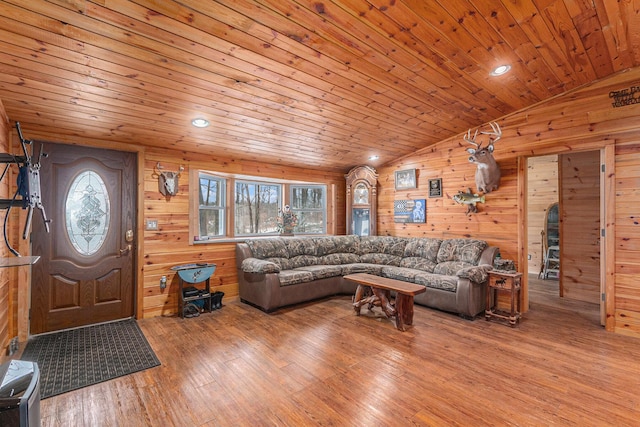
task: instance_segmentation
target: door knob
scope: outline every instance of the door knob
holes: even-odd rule
[[[127,248],[121,249],[119,251],[119,256],[127,255],[131,250],[133,245],[129,244],[125,247]]]

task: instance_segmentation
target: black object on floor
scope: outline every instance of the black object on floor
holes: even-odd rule
[[[120,321],[96,325],[33,337],[29,340],[21,358],[23,360],[36,362],[40,370],[41,380],[41,395],[42,399],[105,381],[160,365],[159,361],[139,327],[135,319],[128,319]]]
[[[212,310],[216,309],[220,309],[222,306],[222,299],[225,294],[224,293],[224,292],[219,291],[212,293],[211,300],[211,306]]]

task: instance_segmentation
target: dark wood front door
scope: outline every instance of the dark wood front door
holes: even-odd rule
[[[135,237],[133,233],[136,215],[136,154],[117,151],[49,143],[43,149],[50,156],[42,159],[41,177],[43,205],[51,221],[49,234],[45,229],[43,222],[35,211],[32,228],[32,254],[42,256],[32,269],[31,311],[30,332],[35,334],[125,318],[132,316],[135,287],[134,260]]]

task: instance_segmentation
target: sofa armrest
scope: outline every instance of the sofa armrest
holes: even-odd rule
[[[477,263],[477,265],[482,265],[487,264],[492,266],[495,258],[499,251],[499,248],[496,246],[489,246],[484,249],[484,250],[481,254],[481,255]]]
[[[466,278],[458,278],[458,282],[456,296],[456,302],[457,312],[464,317],[471,319],[485,310],[486,300],[486,290],[487,286],[483,283],[481,284]]]
[[[260,273],[264,274],[271,273],[276,273],[280,272],[280,267],[276,264],[272,262],[255,258],[250,257],[243,260],[241,264],[241,270],[246,273]]]
[[[478,283],[484,283],[488,278],[488,271],[492,270],[492,266],[488,264],[481,265],[463,268],[456,272],[456,276],[460,278],[464,278],[468,279],[473,282]]]

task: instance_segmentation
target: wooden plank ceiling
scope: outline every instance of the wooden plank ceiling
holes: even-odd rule
[[[365,163],[377,166],[614,72],[640,65],[640,0],[593,0],[219,0],[0,0],[0,98],[11,120],[21,122],[24,133],[51,134],[53,139],[97,139],[141,145],[166,147],[221,156],[338,171]],[[512,70],[499,78],[490,76],[493,67],[510,63]],[[207,118],[211,126],[199,130],[189,123],[195,117]],[[370,155],[381,156],[378,161],[368,161]]]

